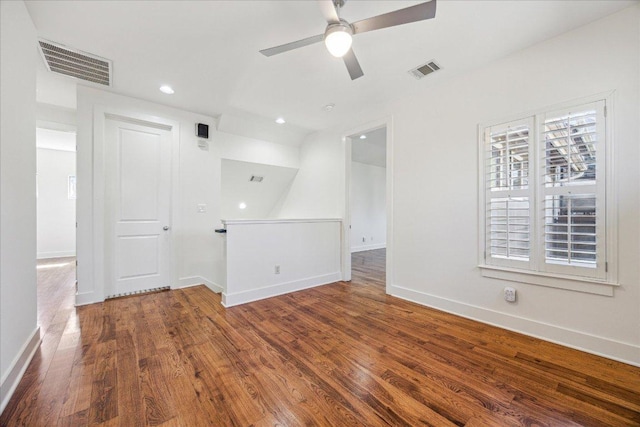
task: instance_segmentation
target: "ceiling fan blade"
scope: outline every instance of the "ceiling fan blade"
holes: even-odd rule
[[[384,14],[358,21],[352,24],[355,34],[366,32],[409,23],[434,18],[436,11],[436,0],[431,1],[412,6]]]
[[[310,37],[296,41],[274,47],[266,49],[260,50],[259,52],[266,56],[271,56],[289,51],[295,49],[316,43],[322,41],[325,35],[321,34],[314,36]]]
[[[339,17],[334,4],[332,0],[317,0],[324,18],[329,23],[336,23],[340,22]]]
[[[354,80],[364,75],[363,71],[352,49],[349,50],[343,57],[344,62],[346,66],[352,80]]]

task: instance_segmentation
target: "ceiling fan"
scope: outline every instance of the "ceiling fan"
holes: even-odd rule
[[[352,80],[363,76],[363,71],[351,47],[352,41],[352,36],[369,31],[435,18],[436,6],[436,0],[426,2],[352,23],[340,18],[339,12],[347,0],[318,0],[321,11],[328,24],[324,33],[282,45],[259,51],[266,56],[271,56],[323,41],[331,54],[336,57],[342,57]]]

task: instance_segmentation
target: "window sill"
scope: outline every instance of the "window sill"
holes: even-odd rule
[[[479,265],[482,276],[496,279],[512,281],[542,286],[581,292],[606,296],[613,296],[615,288],[619,286],[618,284],[579,277],[534,272],[489,265]]]

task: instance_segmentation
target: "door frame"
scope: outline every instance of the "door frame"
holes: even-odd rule
[[[386,293],[389,294],[394,282],[393,267],[393,251],[394,247],[393,236],[393,140],[393,115],[381,119],[369,122],[344,132],[342,138],[344,146],[345,194],[343,215],[342,252],[342,276],[344,281],[350,281],[352,272],[351,259],[351,182],[352,142],[349,136],[381,128],[386,126],[386,252],[386,275],[385,279]]]
[[[105,247],[106,243],[105,226],[108,219],[105,211],[106,173],[106,163],[105,150],[107,141],[105,135],[106,121],[110,119],[123,121],[140,125],[167,129],[170,133],[171,153],[170,192],[170,226],[172,231],[169,237],[169,256],[170,268],[169,277],[171,289],[178,284],[178,278],[176,236],[179,229],[178,219],[179,181],[179,122],[164,118],[135,111],[104,106],[95,106],[93,114],[93,178],[92,234],[94,295],[103,301],[107,294],[108,286],[106,282],[106,256]]]

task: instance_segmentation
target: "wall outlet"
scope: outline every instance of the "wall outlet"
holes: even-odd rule
[[[279,265],[275,265],[274,269],[274,273],[276,274],[280,274],[280,267]]]
[[[198,204],[197,207],[197,212],[200,213],[206,213],[206,204]]]
[[[505,287],[504,290],[504,297],[505,301],[510,302],[515,302],[516,300],[516,289],[512,287]]]

